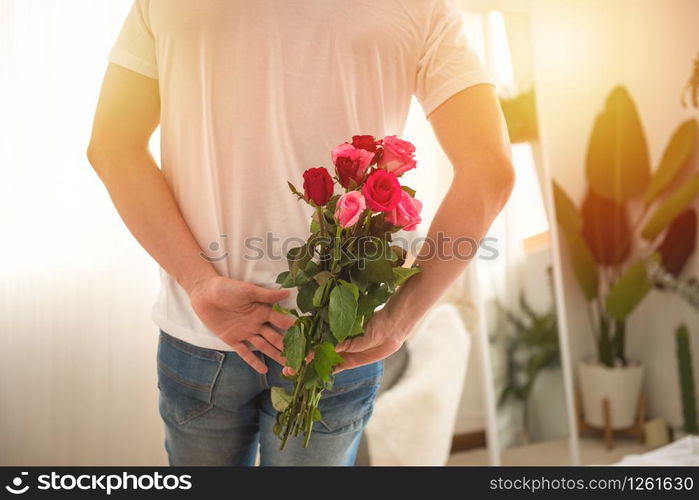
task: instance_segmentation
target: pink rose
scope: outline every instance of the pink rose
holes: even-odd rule
[[[342,228],[347,228],[356,224],[366,207],[365,197],[358,191],[350,191],[339,198],[334,215],[336,219]]]
[[[348,188],[352,179],[358,186],[363,181],[368,167],[371,163],[375,154],[364,149],[357,148],[351,144],[344,143],[335,147],[331,152],[332,160],[336,168],[336,172],[339,182],[343,187]]]
[[[383,138],[383,152],[379,162],[379,167],[394,173],[397,177],[411,169],[416,167],[416,162],[414,158],[415,150],[414,145],[407,141],[399,139],[394,135]]]
[[[394,209],[400,200],[402,191],[396,175],[391,172],[379,169],[371,173],[362,187],[362,192],[365,196],[367,207],[376,212],[388,212]]]
[[[396,207],[385,215],[385,220],[397,227],[401,227],[403,230],[410,231],[415,230],[417,226],[421,221],[420,212],[423,204],[418,200],[413,198],[406,192],[402,191],[401,197],[400,201]]]

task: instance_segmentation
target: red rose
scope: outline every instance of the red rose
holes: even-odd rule
[[[343,187],[348,188],[351,180],[354,180],[356,185],[362,184],[366,171],[373,159],[374,154],[366,150],[357,148],[350,144],[344,143],[334,147],[331,153],[332,160],[335,166],[338,179],[340,183]]]
[[[400,201],[402,191],[396,175],[390,172],[383,170],[377,170],[369,175],[362,189],[366,202],[367,207],[376,212],[389,212],[395,208]]]
[[[303,181],[304,196],[307,201],[313,201],[316,205],[321,206],[325,205],[332,196],[334,190],[332,178],[326,168],[321,167],[307,169],[303,174],[304,182]]]
[[[378,141],[375,141],[374,137],[370,135],[356,135],[352,137],[352,144],[355,148],[359,149],[363,149],[370,152],[374,153],[377,149]]]

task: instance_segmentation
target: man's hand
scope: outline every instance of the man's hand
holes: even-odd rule
[[[409,331],[397,328],[389,319],[385,310],[378,310],[366,326],[364,335],[345,341],[337,345],[337,350],[345,361],[336,368],[335,373],[372,363],[384,359],[394,353],[402,346]]]
[[[282,330],[287,330],[294,322],[294,318],[273,310],[271,305],[289,296],[289,290],[270,289],[219,276],[207,278],[197,283],[192,289],[189,295],[193,308],[204,324],[225,342],[236,350],[237,354],[254,369],[261,374],[266,373],[267,367],[251,350],[246,342],[282,365],[286,362],[279,352],[283,350],[283,336],[272,325]]]
[[[412,329],[465,268],[474,253],[471,242],[480,242],[508,198],[514,182],[509,140],[505,123],[494,89],[489,85],[477,85],[466,89],[451,97],[430,114],[429,119],[439,142],[454,168],[453,181],[432,222],[426,238],[435,245],[424,244],[421,248],[416,260],[422,271],[404,283],[367,325],[365,334],[337,347],[345,361],[338,367],[338,371],[365,365],[385,358],[397,350]],[[441,241],[445,243],[435,252],[436,244]]]

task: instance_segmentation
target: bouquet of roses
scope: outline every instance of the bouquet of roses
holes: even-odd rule
[[[325,167],[311,168],[304,172],[303,194],[289,181],[291,192],[315,209],[310,226],[310,236],[304,245],[290,249],[287,255],[289,270],[278,275],[277,282],[284,288],[298,288],[297,310],[285,311],[298,318],[285,335],[283,355],[294,385],[291,394],[281,387],[273,387],[271,391],[272,404],[278,413],[274,430],[281,440],[282,449],[290,436],[305,433],[304,447],[308,445],[313,423],[322,419],[318,407],[323,390],[332,388],[334,368],[344,361],[334,348],[337,344],[364,333],[364,328],[378,307],[385,303],[402,283],[420,270],[417,266],[405,267],[406,250],[392,243],[392,234],[400,230],[414,230],[420,221],[421,203],[414,198],[415,191],[399,182],[401,175],[416,166],[413,144],[390,135],[379,141],[369,135],[361,135],[334,148],[331,155],[335,170],[334,180]],[[335,194],[335,182],[341,187],[342,194]]]

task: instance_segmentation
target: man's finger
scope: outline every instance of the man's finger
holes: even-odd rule
[[[283,330],[287,330],[295,323],[295,317],[275,311],[272,309],[270,309],[268,321],[279,328]]]
[[[255,285],[251,285],[250,292],[251,297],[254,302],[259,302],[272,304],[280,301],[288,297],[291,292],[287,289],[277,289],[267,288]]]
[[[274,329],[267,325],[263,325],[260,332],[260,335],[280,351],[284,350],[283,341],[283,335]]]
[[[334,374],[336,374],[346,370],[362,366],[367,365],[385,358],[385,356],[376,349],[372,349],[361,352],[352,353],[346,352],[342,354],[344,361],[334,369]]]
[[[361,352],[374,347],[374,339],[368,333],[363,336],[361,336],[346,340],[336,346],[336,352]]]
[[[241,342],[234,343],[236,344],[231,344],[237,354],[249,365],[256,371],[261,374],[265,374],[267,371],[267,367],[245,344]]]
[[[279,350],[272,345],[259,335],[256,335],[247,340],[255,347],[264,354],[278,363],[283,366],[285,365],[285,360],[280,354]]]

